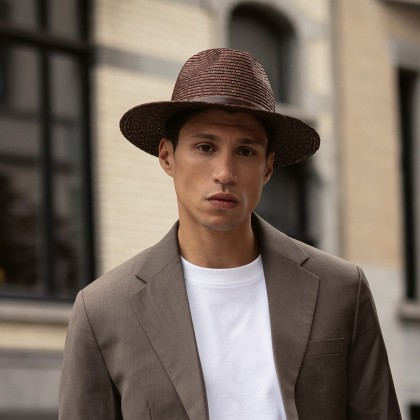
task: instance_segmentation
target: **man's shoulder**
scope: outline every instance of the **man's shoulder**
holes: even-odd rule
[[[141,283],[137,276],[148,256],[152,248],[149,248],[137,254],[126,261],[105,273],[96,279],[82,290],[82,292],[85,298],[100,297],[106,297],[123,295],[128,296],[135,292]]]
[[[89,294],[112,293],[119,294],[124,293],[125,295],[133,293],[145,283],[141,282],[144,275],[146,279],[151,277],[166,265],[178,254],[177,235],[178,224],[176,222],[171,230],[158,242],[154,245],[142,251],[126,261],[102,275],[83,289],[84,294]]]
[[[312,246],[286,235],[275,228],[260,218],[258,218],[260,230],[264,242],[263,246],[271,250],[280,258],[284,258],[302,266],[302,267],[318,276],[327,274],[332,275],[336,274],[354,276],[358,276],[359,267],[356,264]]]
[[[359,279],[360,275],[360,269],[358,265],[353,262],[347,260],[302,242],[292,239],[308,256],[307,260],[303,263],[302,267],[314,273],[319,277],[331,276],[335,277],[339,276],[344,278]]]
[[[304,269],[319,278],[324,284],[328,283],[338,286],[345,284],[350,284],[357,288],[361,277],[361,270],[356,263],[351,262],[295,239],[286,235],[267,223],[259,219],[261,231],[263,233],[264,247],[271,250],[271,254],[275,258],[279,258],[288,260]]]

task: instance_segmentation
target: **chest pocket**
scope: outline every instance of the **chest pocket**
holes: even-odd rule
[[[314,340],[309,342],[306,350],[305,357],[326,355],[331,354],[331,355],[336,354],[340,354],[344,352],[344,338],[331,338],[333,339]]]
[[[344,338],[333,338],[331,339],[313,340],[308,342],[307,348],[296,385],[296,403],[300,420],[327,419],[341,420],[346,418],[346,393],[347,383],[346,361],[345,342]]]

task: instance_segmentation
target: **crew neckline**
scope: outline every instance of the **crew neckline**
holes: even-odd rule
[[[184,273],[185,281],[190,284],[205,287],[219,288],[234,287],[238,287],[257,281],[262,278],[263,270],[261,255],[259,255],[255,260],[250,263],[243,266],[228,268],[210,268],[198,266],[191,263],[182,257],[181,257]]]

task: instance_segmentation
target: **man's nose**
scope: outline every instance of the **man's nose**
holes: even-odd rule
[[[237,182],[237,176],[234,163],[232,157],[228,156],[220,156],[216,163],[214,170],[214,178],[215,182],[225,185],[233,184]]]

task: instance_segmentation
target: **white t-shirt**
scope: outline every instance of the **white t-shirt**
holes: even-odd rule
[[[282,420],[286,419],[274,362],[266,286],[261,257],[246,266],[228,269],[212,269],[196,266],[182,259],[188,297],[204,378],[209,408],[210,420]]]

